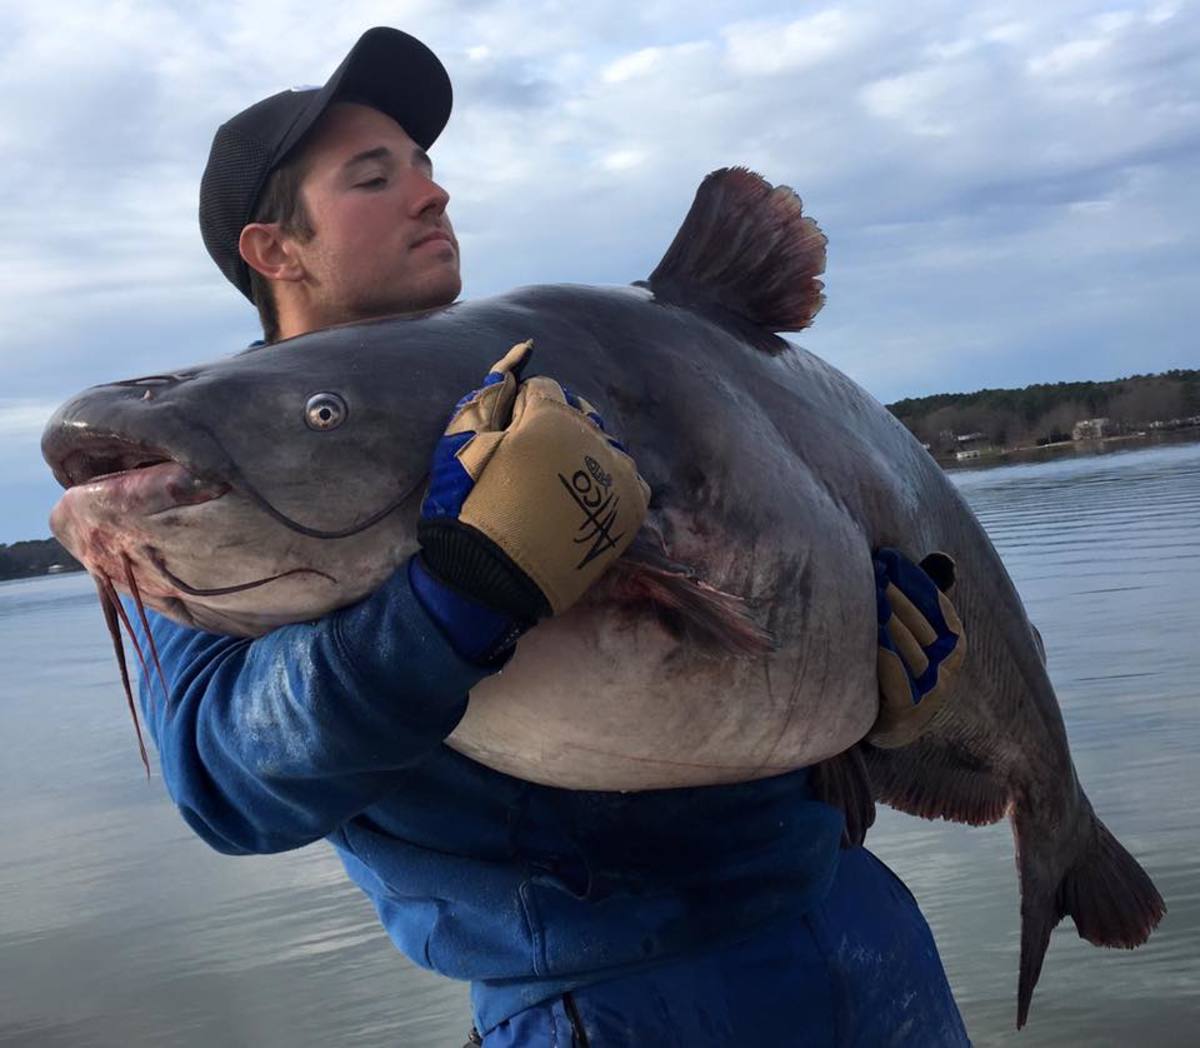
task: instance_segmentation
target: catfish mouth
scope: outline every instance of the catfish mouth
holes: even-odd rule
[[[51,468],[57,480],[68,490],[84,486],[101,485],[108,489],[149,496],[163,509],[175,506],[194,505],[220,497],[230,489],[230,485],[220,481],[205,481],[161,449],[113,434],[89,434],[85,438],[67,442],[58,454],[51,456]]]
[[[68,451],[52,465],[56,478],[67,488],[107,478],[114,475],[173,461],[171,457],[159,450],[114,436],[89,437],[85,445]]]

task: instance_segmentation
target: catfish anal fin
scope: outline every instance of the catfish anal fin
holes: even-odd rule
[[[875,798],[901,811],[928,819],[940,818],[974,825],[985,825],[999,821],[1008,811],[1010,800],[1008,786],[982,763],[945,737],[926,734],[909,745],[894,749],[882,749],[866,744],[862,748]]]

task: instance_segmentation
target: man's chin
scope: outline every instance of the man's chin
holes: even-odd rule
[[[450,304],[457,299],[462,289],[462,282],[456,263],[452,270],[448,267],[444,272],[430,275],[432,279],[410,299],[414,303],[408,311],[425,311],[441,308]]]
[[[457,300],[462,288],[461,278],[455,273],[446,275],[441,279],[428,281],[422,288],[411,289],[403,296],[391,294],[378,296],[369,301],[359,303],[351,319],[360,321],[393,315],[426,312],[442,308]]]

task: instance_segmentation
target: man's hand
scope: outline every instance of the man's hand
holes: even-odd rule
[[[878,672],[880,691],[880,713],[866,740],[876,746],[890,748],[906,745],[919,737],[944,700],[951,681],[965,653],[965,634],[957,613],[946,592],[954,583],[954,562],[944,554],[932,553],[918,566],[895,549],[881,548],[873,553],[878,615]]]
[[[460,400],[435,451],[430,480],[417,531],[422,550],[413,560],[409,575],[420,600],[464,657],[482,664],[496,660],[538,619],[568,609],[629,546],[645,518],[650,492],[631,458],[616,440],[607,435],[594,408],[547,377],[519,378],[532,350],[532,341],[515,345],[490,371],[482,387]]]

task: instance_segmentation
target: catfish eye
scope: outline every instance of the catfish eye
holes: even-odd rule
[[[326,431],[334,429],[341,425],[348,417],[349,411],[347,404],[341,396],[332,392],[321,392],[310,396],[305,407],[305,420],[310,429],[318,431]]]

